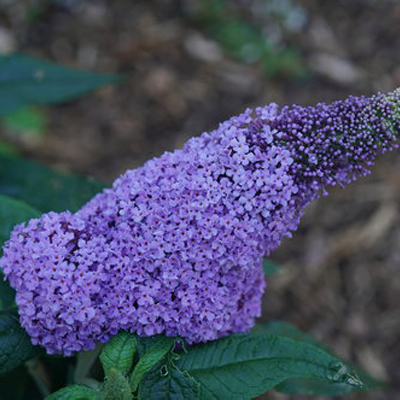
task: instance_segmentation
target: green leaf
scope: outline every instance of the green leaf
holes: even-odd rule
[[[280,267],[269,259],[264,259],[263,262],[263,266],[264,274],[267,275],[273,275],[279,272],[280,271]]]
[[[58,212],[68,210],[74,212],[104,188],[104,185],[94,180],[76,176],[59,173],[37,163],[19,158],[0,155],[0,195],[5,195],[17,198],[26,202],[38,210],[42,212],[54,211]]]
[[[15,298],[15,289],[11,288],[7,281],[4,280],[4,274],[3,274],[0,269],[0,311],[2,310],[6,310],[13,307],[16,307]]]
[[[32,207],[24,202],[20,200],[14,199],[4,195],[0,195],[0,247],[9,237],[10,233],[14,227],[16,225],[31,219],[39,217],[40,213]]]
[[[200,399],[199,384],[187,373],[183,373],[172,366],[165,367],[165,369],[157,365],[152,371],[148,373],[139,386],[139,400],[196,400]]]
[[[10,156],[17,156],[18,154],[18,149],[16,146],[5,141],[0,139],[0,153],[1,155]]]
[[[284,393],[295,394],[304,394],[326,396],[337,396],[355,392],[355,387],[345,382],[337,383],[324,382],[320,381],[303,379],[289,379],[277,386],[276,390]],[[259,327],[259,331],[261,330],[267,333],[287,337],[300,342],[307,343],[320,348],[332,355],[336,357],[336,355],[322,343],[311,336],[303,332],[291,324],[279,321],[273,321]],[[343,361],[347,368],[352,369],[356,372],[359,378],[363,383],[366,390],[371,390],[385,385],[372,377],[365,372],[347,362]]]
[[[149,351],[140,358],[133,371],[130,379],[130,383],[132,392],[136,391],[141,381],[145,375],[147,373],[167,355],[174,345],[175,339],[170,337],[160,336],[157,340],[155,344],[150,347]]]
[[[133,363],[133,359],[136,348],[136,339],[134,335],[127,332],[121,332],[115,336],[106,344],[101,353],[100,358],[102,364],[106,375],[108,375],[111,368],[114,368],[124,375],[129,373]]]
[[[27,368],[22,365],[9,373],[5,375],[0,377],[0,398],[3,400],[11,399],[14,400],[23,400],[26,387],[29,380]]]
[[[67,100],[72,99],[105,85],[119,82],[120,78],[114,75],[89,72],[69,68],[53,63],[22,54],[0,55],[0,115],[6,114],[17,110],[28,105],[37,104],[44,104],[61,102]]]
[[[141,337],[137,336],[137,350],[139,358],[143,357],[150,349],[154,344],[156,344],[160,337],[161,336],[157,336]]]
[[[116,369],[111,367],[109,370],[105,380],[102,392],[105,400],[133,400],[133,395],[130,387],[129,382],[123,374]]]
[[[24,107],[14,112],[7,114],[3,116],[3,122],[6,128],[11,131],[24,136],[28,137],[28,136],[39,139],[43,137],[46,129],[46,116],[43,110],[37,107]]]
[[[310,335],[302,331],[293,325],[289,323],[281,321],[270,321],[268,323],[256,326],[257,333],[265,333],[280,336],[286,337],[300,342],[307,343],[320,348],[325,351],[333,355],[335,354],[329,350],[324,344],[316,339]]]
[[[240,335],[234,335],[212,342],[194,347],[185,354],[182,354],[176,365],[180,370],[188,372],[201,386],[201,399],[216,399],[220,400],[229,399],[246,400],[260,395],[286,380],[294,378],[313,379],[329,383],[344,383],[355,388],[353,390],[363,390],[367,389],[355,371],[347,366],[339,359],[312,345],[295,341],[284,337],[266,334],[244,334]]]
[[[72,385],[61,389],[54,393],[49,396],[47,396],[45,400],[103,400],[102,394],[86,386],[80,385]]]
[[[40,348],[32,345],[29,337],[25,331],[20,325],[16,313],[8,311],[0,311],[0,375],[3,375],[24,363],[31,358],[41,353]]]

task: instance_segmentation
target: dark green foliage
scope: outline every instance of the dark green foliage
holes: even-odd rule
[[[178,368],[189,373],[201,386],[201,399],[239,399],[248,400],[265,392],[272,389],[288,379],[304,379],[321,381],[327,384],[345,384],[353,388],[353,391],[369,389],[360,378],[354,369],[349,367],[336,357],[313,345],[292,340],[285,337],[266,334],[250,334],[248,335],[233,335],[214,342],[194,347],[186,354],[182,354],[176,364]]]
[[[72,385],[64,388],[52,394],[45,399],[48,400],[103,400],[103,397],[100,392],[98,392],[86,386],[80,385]]]
[[[14,226],[22,222],[28,221],[30,219],[39,217],[40,213],[32,207],[26,203],[20,200],[8,197],[0,194],[0,247],[7,240]]]
[[[32,345],[29,337],[19,323],[17,314],[12,311],[0,311],[0,375],[3,375],[11,371],[31,358],[41,353],[40,348]]]
[[[227,54],[244,63],[253,63],[258,61],[266,74],[271,76],[286,75],[297,77],[301,77],[305,76],[306,72],[305,68],[297,51],[291,47],[287,46],[279,48],[256,26],[252,22],[248,21],[235,13],[229,1],[221,0],[201,0],[198,5],[197,12],[190,16],[193,20],[202,24],[206,30],[221,46]]]
[[[5,195],[19,199],[24,201],[41,212],[55,211],[58,212],[68,210],[74,212],[88,201],[105,186],[91,179],[61,173],[57,172],[35,162],[8,156],[0,155],[0,195]]]
[[[95,73],[68,68],[54,63],[42,60],[22,54],[0,55],[0,115],[6,114],[17,110],[23,107],[34,104],[43,104],[56,103],[75,98],[105,85],[119,82],[120,78],[116,75]]]
[[[179,370],[171,365],[157,365],[152,371],[148,373],[139,386],[139,400],[196,400],[200,398],[199,385],[189,374],[183,373]]]
[[[101,362],[106,375],[107,375],[112,368],[118,370],[121,374],[126,375],[130,372],[132,366],[134,354],[135,354],[137,341],[134,335],[125,332],[121,332],[110,340],[105,346],[100,356]]]
[[[110,368],[106,377],[105,380],[102,391],[105,400],[133,400],[133,395],[131,391],[128,379],[124,376],[121,372],[114,368]]]
[[[355,386],[346,382],[336,383],[330,383],[321,381],[302,379],[289,379],[276,387],[276,390],[284,393],[299,394],[321,395],[328,396],[336,396],[354,392]],[[261,327],[264,332],[281,336],[287,337],[299,342],[307,343],[320,348],[330,354],[334,355],[324,344],[290,324],[279,321],[273,321]],[[365,372],[346,362],[342,362],[350,369],[353,369],[363,383],[365,390],[370,390],[384,386],[384,384],[369,376]]]
[[[8,283],[4,280],[4,276],[0,269],[0,311],[9,309],[10,308],[15,306],[16,308],[15,301],[15,290],[10,287]]]
[[[158,339],[149,349],[139,360],[134,369],[131,376],[130,381],[131,388],[134,393],[137,390],[140,383],[143,378],[148,372],[152,370],[154,366],[158,364],[172,349],[174,345],[175,339],[170,337],[160,336]]]

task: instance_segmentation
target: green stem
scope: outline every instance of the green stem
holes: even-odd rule
[[[39,363],[38,359],[32,359],[28,361],[25,364],[27,368],[28,372],[34,381],[42,396],[45,398],[50,395],[50,391],[45,381],[41,375],[38,371],[38,363]]]

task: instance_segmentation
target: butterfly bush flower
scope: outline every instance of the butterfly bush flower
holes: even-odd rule
[[[305,206],[332,185],[343,185],[366,173],[376,155],[396,146],[395,141],[400,134],[400,91],[387,95],[380,94],[371,98],[353,97],[329,105],[319,104],[314,107],[293,106],[280,108],[274,104],[246,112],[223,123],[214,131],[189,140],[182,149],[148,161],[143,167],[128,171],[118,178],[111,188],[96,196],[76,213],[50,213],[15,228],[5,247],[1,263],[4,273],[16,291],[21,322],[34,343],[44,346],[48,353],[68,354],[93,348],[96,342],[104,342],[121,329],[145,336],[160,334],[183,337],[190,343],[209,341],[231,333],[249,331],[261,310],[261,299],[265,285],[261,263],[262,258],[273,250],[296,229]]]

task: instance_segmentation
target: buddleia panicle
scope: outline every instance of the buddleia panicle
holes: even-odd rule
[[[274,104],[246,112],[223,123],[214,131],[189,140],[182,149],[148,161],[143,167],[126,172],[116,180],[111,188],[98,195],[76,213],[50,213],[15,228],[4,248],[4,255],[0,262],[7,278],[16,290],[21,323],[36,344],[44,346],[48,353],[68,354],[93,348],[96,342],[106,342],[121,329],[145,336],[160,334],[184,337],[189,343],[206,342],[232,333],[249,331],[261,310],[261,299],[265,286],[261,260],[296,229],[305,206],[332,185],[344,185],[365,174],[377,155],[395,147],[400,131],[400,91],[388,95],[380,94],[370,98],[354,97],[328,105],[321,103],[313,107],[287,106],[280,108]]]

